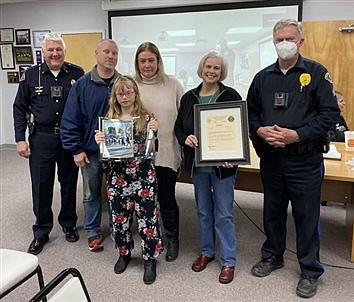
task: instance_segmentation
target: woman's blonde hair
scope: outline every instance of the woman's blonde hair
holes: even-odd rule
[[[140,53],[144,51],[148,51],[152,53],[156,56],[158,65],[157,68],[157,74],[156,72],[158,82],[164,84],[166,83],[168,79],[168,75],[164,72],[164,66],[162,57],[158,48],[154,43],[150,42],[144,42],[138,46],[135,56],[135,77],[138,82],[142,82],[142,77],[139,68],[139,62],[138,57]]]
[[[144,130],[146,119],[148,112],[146,108],[142,104],[140,95],[138,87],[135,81],[131,76],[123,75],[118,77],[115,81],[113,85],[111,96],[109,100],[109,108],[107,114],[107,118],[112,119],[117,119],[121,118],[122,110],[121,106],[117,100],[116,96],[116,92],[124,92],[124,88],[127,89],[133,89],[135,96],[134,106],[131,113],[132,117],[137,117],[134,120],[134,128],[136,132],[140,132]]]
[[[220,59],[221,65],[221,72],[219,82],[221,82],[227,77],[228,69],[227,63],[223,56],[218,52],[214,51],[209,51],[211,52],[206,53],[201,59],[198,66],[197,71],[198,76],[202,79],[202,74],[205,63],[209,58],[213,58],[215,57]]]

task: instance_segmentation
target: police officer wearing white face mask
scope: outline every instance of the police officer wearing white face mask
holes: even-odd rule
[[[320,239],[319,224],[321,184],[324,171],[322,154],[324,143],[323,139],[328,131],[336,122],[339,112],[330,77],[325,67],[314,61],[301,57],[299,50],[305,41],[301,24],[294,20],[279,20],[273,28],[273,39],[278,56],[277,61],[256,74],[249,89],[247,97],[250,133],[253,144],[260,159],[260,169],[264,190],[264,227],[266,238],[261,250],[261,260],[253,266],[251,271],[255,276],[262,277],[269,275],[272,271],[283,267],[283,255],[286,248],[286,226],[288,203],[291,202],[293,218],[295,222],[297,255],[301,273],[296,289],[296,294],[301,297],[308,298],[316,295],[318,278],[323,274],[324,270],[319,258]]]

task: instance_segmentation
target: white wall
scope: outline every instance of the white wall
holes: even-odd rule
[[[26,28],[31,28],[31,35],[33,30],[45,30],[49,29],[53,32],[69,33],[80,32],[105,31],[108,36],[108,16],[107,12],[102,10],[100,0],[91,0],[69,1],[58,1],[39,3],[35,2],[31,3],[17,3],[0,5],[0,28],[9,27],[17,29]],[[8,84],[6,71],[0,69],[0,82],[1,86],[0,93],[0,145],[5,144],[14,144],[14,137],[12,111],[12,106],[18,86],[18,84]]]
[[[0,5],[0,27],[25,28],[29,28],[32,30],[43,30],[48,29],[54,32],[61,32],[70,33],[77,32],[108,31],[108,21],[107,12],[102,10],[101,0],[89,0],[71,1],[61,0],[63,1],[23,3],[4,4]],[[339,1],[311,0],[304,0],[303,15],[303,21],[336,20],[354,19],[354,0]],[[12,105],[18,86],[17,84],[7,84],[6,70],[0,70],[0,145],[7,144],[14,144],[14,138],[12,112]],[[151,0],[144,0],[126,1],[114,1],[122,8],[129,8],[129,4],[137,7],[140,5],[156,4],[158,2]],[[169,0],[160,1],[160,5],[166,5],[167,1],[169,6],[176,4],[190,4],[191,0]],[[196,0],[192,4],[210,3],[210,0]],[[232,2],[232,0],[225,0],[222,2]]]

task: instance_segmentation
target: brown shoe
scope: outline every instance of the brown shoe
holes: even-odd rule
[[[225,284],[229,283],[233,280],[234,276],[234,266],[230,267],[224,266],[223,265],[219,276],[219,282],[223,284]]]
[[[215,256],[209,257],[203,255],[199,255],[199,257],[193,262],[192,266],[192,270],[196,272],[199,272],[205,269],[208,263],[213,262],[211,261],[215,260]]]

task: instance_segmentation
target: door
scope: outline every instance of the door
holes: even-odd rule
[[[325,21],[303,22],[305,42],[301,49],[301,54],[305,57],[312,59],[321,63],[327,68],[333,81],[334,89],[342,92],[345,100],[346,104],[343,114],[350,130],[354,130],[354,75],[353,71],[354,61],[354,29],[351,33],[347,32],[341,32],[339,28],[348,26],[354,24],[354,20],[345,20],[343,21]]]

